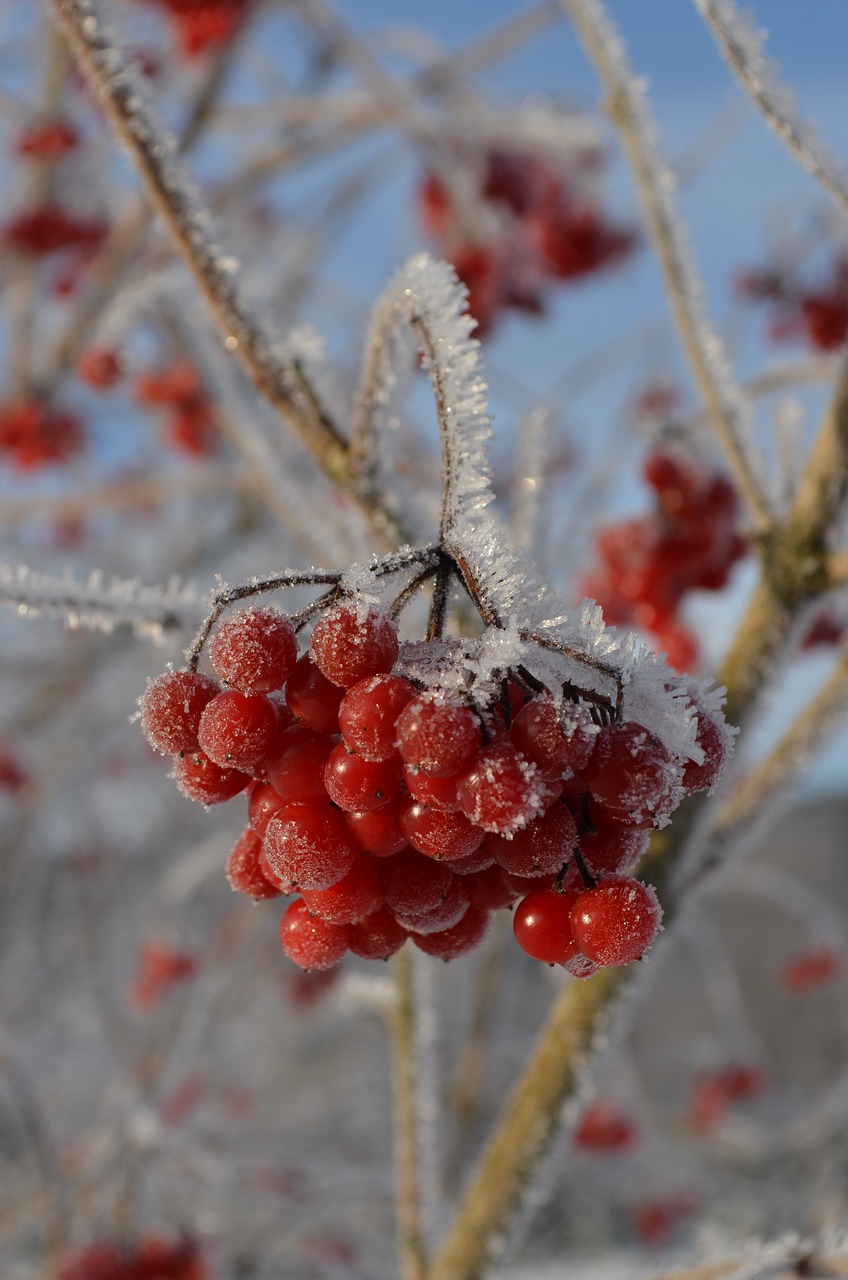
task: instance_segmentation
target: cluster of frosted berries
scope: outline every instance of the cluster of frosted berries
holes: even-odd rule
[[[830,264],[826,279],[817,287],[806,286],[781,267],[772,267],[746,272],[737,279],[737,291],[751,301],[765,303],[769,309],[769,337],[776,342],[803,340],[813,349],[826,352],[835,351],[848,340],[848,257],[839,252]]]
[[[513,920],[518,944],[531,956],[585,977],[601,965],[622,965],[641,957],[659,930],[661,913],[653,890],[629,875],[648,844],[650,828],[666,822],[684,794],[712,786],[725,761],[729,742],[723,722],[692,702],[702,763],[674,758],[649,730],[631,721],[598,726],[584,702],[558,704],[551,695],[511,681],[502,699],[482,710],[455,691],[421,686],[404,674],[405,651],[390,615],[370,603],[350,599],[328,609],[315,624],[309,651],[299,657],[295,633],[286,616],[269,607],[243,607],[224,618],[212,634],[209,653],[215,676],[187,670],[168,671],[151,682],[141,700],[141,725],[153,748],[174,756],[174,777],[185,796],[210,806],[248,791],[248,824],[229,856],[227,875],[233,888],[257,900],[296,893],[280,924],[281,943],[289,958],[306,970],[330,969],[348,950],[364,958],[387,959],[410,938],[424,952],[450,960],[471,950],[483,940],[492,911],[519,903]]]
[[[196,1244],[190,1240],[172,1241],[146,1235],[132,1244],[119,1245],[107,1241],[89,1245],[61,1262],[55,1274],[57,1280],[208,1280],[209,1272]]]
[[[746,553],[746,540],[737,532],[738,504],[734,488],[724,475],[709,470],[670,450],[656,450],[647,457],[642,472],[655,497],[655,508],[645,515],[623,521],[601,530],[596,539],[598,566],[583,580],[583,591],[602,605],[607,622],[617,625],[634,625],[651,633],[658,648],[667,653],[669,664],[681,671],[694,669],[698,660],[697,641],[678,615],[682,599],[693,589],[717,591],[726,585],[732,565]]]

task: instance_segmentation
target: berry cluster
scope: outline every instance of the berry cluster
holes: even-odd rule
[[[518,901],[514,931],[520,946],[533,957],[586,977],[600,965],[623,965],[640,957],[657,935],[661,913],[653,890],[628,874],[646,848],[651,827],[665,823],[684,794],[712,786],[726,759],[728,739],[721,724],[706,708],[690,703],[703,762],[676,759],[645,727],[630,721],[597,723],[587,701],[559,702],[533,678],[504,681],[502,697],[481,708],[458,690],[409,677],[420,668],[409,656],[423,649],[451,652],[447,640],[400,646],[395,623],[384,609],[356,597],[327,606],[314,627],[309,651],[299,657],[295,631],[286,616],[269,607],[241,607],[220,621],[210,637],[212,676],[193,670],[168,671],[151,682],[141,700],[141,726],[154,749],[175,756],[174,777],[186,797],[211,805],[248,791],[248,824],[229,856],[227,872],[231,887],[257,900],[299,892],[280,922],[281,943],[288,956],[304,969],[331,969],[348,950],[363,958],[386,959],[411,938],[421,950],[448,960],[481,943],[492,911]]]
[[[689,1098],[689,1124],[694,1131],[701,1134],[709,1132],[719,1126],[733,1105],[759,1096],[765,1089],[767,1078],[758,1066],[738,1064],[725,1067],[706,1074],[696,1081]]]
[[[209,401],[202,387],[196,369],[186,361],[180,361],[165,369],[154,371],[141,376],[135,381],[134,394],[136,402],[141,405],[170,411],[166,418],[163,433],[165,441],[176,450],[192,456],[207,456],[215,450],[216,430]]]
[[[725,475],[708,471],[667,450],[653,452],[645,462],[644,477],[656,496],[653,512],[604,528],[595,541],[601,565],[583,580],[582,590],[601,604],[608,622],[618,625],[634,625],[651,633],[673,667],[679,670],[691,669],[698,661],[697,641],[677,615],[684,594],[694,589],[717,591],[726,585],[731,566],[745,554],[746,542],[736,531],[737,497]]]
[[[779,985],[787,992],[793,994],[804,994],[836,980],[842,975],[845,964],[845,954],[836,947],[824,945],[800,953],[784,964],[779,971],[778,978]]]
[[[77,148],[80,140],[78,130],[68,121],[58,117],[51,119],[45,119],[29,125],[18,134],[14,141],[14,153],[19,157],[42,161],[56,161]]]
[[[184,57],[193,58],[220,46],[233,37],[248,13],[252,0],[144,0],[157,4],[171,15],[179,50]]]
[[[81,382],[96,390],[107,390],[117,385],[124,377],[124,366],[120,352],[108,346],[92,346],[82,351],[76,362],[75,371]]]
[[[195,976],[198,968],[197,956],[189,952],[175,949],[161,942],[149,939],[140,949],[136,973],[128,993],[129,1001],[139,1009],[147,1009],[153,1006],[176,985],[182,984]]]
[[[805,340],[813,349],[828,352],[838,349],[848,339],[848,257],[837,255],[829,270],[827,282],[813,289],[793,279],[785,271],[769,268],[745,272],[737,279],[737,290],[743,296],[753,301],[766,303],[770,309],[769,336],[775,341]]]
[[[634,233],[608,224],[594,197],[570,188],[556,168],[530,153],[494,149],[482,158],[477,197],[492,213],[499,229],[486,239],[475,239],[469,234],[468,219],[457,207],[451,192],[437,174],[428,174],[419,191],[420,218],[426,230],[438,243],[440,255],[450,261],[469,292],[468,309],[477,321],[477,337],[489,330],[498,313],[508,308],[539,314],[545,309],[545,292],[550,281],[571,281],[590,275],[629,253],[635,242]]]
[[[0,229],[0,241],[6,248],[35,257],[43,257],[68,249],[93,251],[99,248],[109,231],[108,225],[103,219],[77,214],[56,203],[47,203],[12,216]]]
[[[65,461],[82,447],[84,440],[83,429],[78,419],[66,411],[37,400],[23,400],[0,406],[0,455],[5,455],[12,464],[21,470],[31,470]]]
[[[149,1236],[128,1247],[106,1242],[89,1245],[60,1264],[56,1273],[56,1280],[208,1280],[209,1272],[196,1244],[189,1240],[172,1242]]]

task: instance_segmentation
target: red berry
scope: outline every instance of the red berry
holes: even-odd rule
[[[301,968],[309,971],[330,969],[341,960],[347,949],[349,938],[349,928],[320,920],[310,914],[307,906],[301,899],[297,899],[289,905],[280,922],[280,941],[287,956]]]
[[[358,853],[342,814],[327,803],[294,804],[290,802],[268,824],[263,844],[266,859],[272,871],[281,881],[293,884],[300,889],[326,889],[339,882],[351,869]]]
[[[504,835],[518,832],[547,809],[559,793],[557,784],[524,756],[507,740],[499,740],[482,749],[472,767],[458,784],[458,795],[462,811],[469,820],[486,831]]]
[[[460,809],[457,790],[462,773],[452,775],[445,777],[438,777],[404,764],[403,777],[410,795],[416,800],[432,809],[445,812],[456,812]]]
[[[483,941],[488,931],[490,920],[490,913],[478,906],[469,906],[462,918],[455,924],[447,928],[425,934],[418,932],[412,933],[412,940],[419,949],[432,956],[440,958],[445,961],[453,960],[477,948]]]
[[[445,864],[456,874],[462,876],[467,876],[489,868],[495,865],[494,855],[488,847],[488,841],[484,840],[476,850],[461,858],[447,860]]]
[[[628,1116],[609,1103],[599,1101],[590,1105],[581,1115],[573,1137],[575,1146],[586,1151],[605,1153],[617,1152],[631,1148],[636,1140],[636,1128]]]
[[[564,964],[572,955],[574,951],[571,927],[571,911],[581,894],[579,890],[569,890],[562,892],[551,889],[540,889],[529,894],[517,905],[513,919],[514,934],[520,948],[533,958],[549,964]]]
[[[269,820],[277,814],[286,802],[270,784],[262,781],[255,781],[248,790],[248,821],[251,828],[261,841],[264,836]]]
[[[252,781],[249,775],[233,768],[225,768],[214,763],[201,750],[175,760],[174,775],[178,788],[187,798],[209,805],[225,802],[243,790]]]
[[[462,883],[471,905],[487,910],[498,910],[511,906],[520,895],[509,883],[505,874],[499,866],[494,864],[489,867],[463,876]]]
[[[571,811],[560,802],[509,839],[490,836],[485,846],[493,855],[502,868],[515,875],[524,876],[555,875],[572,856],[577,842],[577,823]]]
[[[76,372],[81,381],[96,389],[107,389],[116,385],[124,375],[123,361],[119,352],[111,347],[91,347],[81,353],[76,363]]]
[[[647,849],[650,842],[650,834],[647,830],[615,822],[612,816],[601,805],[589,804],[590,820],[594,829],[581,834],[579,841],[580,850],[589,869],[596,877],[605,874],[629,872],[638,862]]]
[[[345,813],[345,819],[359,848],[368,855],[378,858],[385,858],[400,852],[407,847],[407,840],[400,827],[400,797],[396,797],[378,810],[350,812]]]
[[[262,840],[248,827],[242,833],[229,855],[226,866],[226,875],[232,889],[237,892],[257,900],[269,899],[280,895],[281,890],[276,884],[272,884],[263,874],[259,865],[259,858],[262,848]]]
[[[349,812],[378,810],[397,794],[400,784],[401,767],[399,758],[371,762],[350,751],[344,743],[339,743],[329,755],[324,771],[324,783],[330,799],[341,808]]]
[[[844,966],[844,954],[835,947],[824,946],[801,953],[785,964],[779,972],[778,981],[783,989],[794,994],[804,993],[834,980],[840,976]]]
[[[451,928],[463,918],[469,907],[468,899],[460,880],[453,880],[443,901],[424,913],[413,915],[396,910],[395,915],[397,920],[414,935],[425,935]]]
[[[573,937],[583,954],[600,965],[609,966],[625,965],[641,957],[659,933],[662,912],[653,887],[627,877],[611,877],[581,895],[572,912],[571,926]]]
[[[604,727],[599,732],[595,751],[586,774],[588,790],[619,820],[637,825],[650,824],[669,815],[679,800],[682,771],[659,740],[644,727],[633,721]]]
[[[324,771],[331,751],[336,744],[336,740],[323,733],[318,733],[300,724],[295,724],[278,733],[269,748],[264,762],[270,783],[283,799],[298,802],[305,802],[326,800],[326,790],[324,784]]]
[[[382,881],[386,904],[394,912],[413,917],[424,915],[441,904],[445,899],[455,880],[454,874],[445,866],[409,850],[400,854],[389,862],[383,864]]]
[[[357,922],[379,910],[384,904],[383,894],[378,879],[376,864],[364,858],[359,858],[353,864],[349,872],[337,883],[323,890],[302,890],[303,899],[312,914],[331,923],[343,925]]]
[[[708,789],[714,785],[723,769],[729,754],[727,738],[724,731],[708,713],[699,707],[697,711],[698,726],[696,736],[696,743],[704,751],[704,759],[701,765],[692,760],[687,761],[683,775],[682,784],[686,791],[690,793]]]
[[[400,714],[396,725],[398,748],[405,764],[435,776],[446,777],[462,771],[470,764],[478,749],[481,739],[480,725],[475,715],[469,708],[447,700],[439,694],[426,694],[411,701]]]
[[[409,797],[401,803],[400,826],[409,844],[415,849],[433,859],[456,860],[467,856],[476,850],[485,838],[483,830],[473,825],[464,814],[432,810]]]
[[[220,678],[247,695],[280,690],[293,671],[297,658],[297,639],[290,621],[275,609],[262,606],[251,606],[231,613],[218,624],[210,643],[210,660]]]
[[[347,689],[370,676],[390,671],[398,656],[397,626],[383,609],[363,603],[349,602],[337,606],[321,616],[313,630],[311,648],[316,663],[323,675],[333,683]]]
[[[277,713],[272,703],[263,694],[247,695],[235,690],[225,690],[210,701],[202,713],[198,730],[198,740],[201,748],[215,763],[225,767],[233,767],[248,771],[263,759],[277,732]]]
[[[372,960],[386,960],[400,950],[409,935],[408,931],[396,921],[388,909],[384,907],[351,927],[350,934],[349,948],[352,953],[362,958]]]
[[[151,681],[139,701],[141,712],[141,728],[151,746],[160,753],[173,755],[194,751],[198,746],[198,729],[203,709],[221,691],[217,681],[203,674],[189,671],[168,671]]]
[[[520,752],[543,771],[569,777],[581,774],[587,765],[594,749],[597,730],[586,708],[566,706],[559,713],[552,699],[541,696],[528,703],[519,711],[511,731],[512,742]]]
[[[321,733],[337,733],[339,726],[339,712],[344,690],[327,679],[321,672],[308,652],[299,659],[286,684],[286,700],[293,714],[308,728]]]
[[[416,694],[415,687],[405,678],[394,675],[379,674],[363,680],[348,689],[341,702],[338,715],[339,727],[347,746],[367,760],[374,761],[385,760],[397,754],[395,724],[401,712]]]

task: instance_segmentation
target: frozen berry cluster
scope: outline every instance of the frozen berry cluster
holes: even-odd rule
[[[737,279],[737,291],[751,301],[765,303],[769,310],[769,336],[776,342],[804,340],[815,350],[830,352],[842,346],[848,337],[848,257],[838,254],[830,265],[826,278],[820,285],[811,287],[794,278],[790,272],[779,268],[766,268],[745,272]]]
[[[502,682],[501,694],[481,707],[459,686],[427,684],[409,654],[427,649],[450,655],[450,641],[400,645],[395,622],[382,607],[349,597],[320,614],[307,652],[300,656],[291,621],[272,607],[244,606],[225,616],[212,633],[209,654],[214,676],[191,670],[168,671],[151,682],[141,700],[141,726],[154,749],[175,756],[174,777],[185,796],[210,806],[247,791],[248,823],[229,856],[227,875],[233,888],[257,900],[296,893],[279,927],[284,951],[304,970],[330,969],[348,950],[361,957],[385,960],[411,938],[420,949],[449,960],[481,943],[492,911],[518,902],[514,933],[529,955],[585,976],[601,965],[623,965],[641,956],[658,932],[661,913],[653,890],[630,876],[655,826],[664,824],[684,794],[712,786],[724,763],[730,740],[718,715],[690,701],[701,762],[679,760],[643,725],[598,715],[585,700],[558,701],[527,672]]]
[[[0,455],[19,470],[31,470],[62,463],[81,449],[85,439],[83,428],[77,417],[61,408],[36,399],[28,399],[0,405]]]
[[[214,452],[217,442],[217,433],[209,400],[203,388],[197,370],[187,361],[179,361],[165,368],[151,371],[137,378],[134,387],[134,398],[139,405],[165,411],[163,437],[166,443],[177,451],[196,457],[206,456]]]
[[[669,450],[651,452],[644,465],[644,476],[655,496],[655,508],[647,514],[606,527],[597,535],[596,548],[600,565],[582,581],[585,593],[602,605],[607,622],[617,625],[634,625],[652,634],[659,650],[666,651],[669,663],[679,671],[690,670],[698,664],[697,641],[678,616],[682,598],[693,589],[717,591],[726,585],[732,565],[746,553],[746,542],[736,529],[738,502],[733,486],[723,474],[710,471]]]
[[[109,1242],[100,1242],[85,1247],[60,1263],[56,1272],[56,1280],[208,1280],[209,1272],[196,1244],[188,1239],[175,1242],[147,1235],[133,1244],[119,1245]]]
[[[183,57],[190,59],[220,47],[234,36],[250,10],[252,0],[143,0],[156,4],[170,14],[179,50]]]
[[[594,197],[587,194],[586,183],[569,185],[560,171],[534,154],[493,148],[481,160],[477,199],[491,211],[500,230],[482,239],[471,239],[468,214],[459,208],[448,186],[437,173],[426,176],[419,193],[420,218],[426,230],[438,243],[440,255],[450,261],[469,292],[468,309],[478,323],[477,337],[489,330],[499,312],[509,308],[539,314],[544,311],[549,282],[582,279],[628,254],[636,241],[633,232],[610,225]]]

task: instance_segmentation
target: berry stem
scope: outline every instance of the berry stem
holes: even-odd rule
[[[427,1280],[428,1264],[421,1208],[420,1165],[418,1134],[416,1062],[416,1022],[411,949],[407,945],[392,960],[395,986],[395,998],[392,1022],[392,1065],[394,1100],[394,1143],[396,1190],[396,1207],[399,1244],[404,1280]]]

